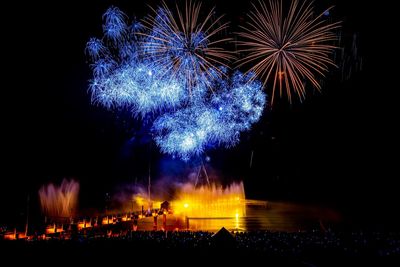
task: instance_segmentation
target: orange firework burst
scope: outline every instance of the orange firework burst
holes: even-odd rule
[[[330,43],[338,39],[334,31],[340,26],[338,22],[331,23],[322,18],[329,13],[330,8],[314,17],[312,2],[293,0],[287,13],[284,15],[282,0],[270,0],[268,4],[260,1],[258,6],[253,4],[253,10],[248,14],[249,20],[246,27],[241,27],[243,31],[238,34],[244,39],[237,43],[243,47],[240,51],[246,53],[246,57],[239,61],[239,66],[253,64],[249,70],[253,72],[264,81],[264,87],[268,82],[272,82],[272,92],[271,103],[272,105],[278,87],[280,98],[285,91],[290,103],[293,94],[298,96],[301,102],[305,97],[305,87],[307,80],[315,88],[320,91],[321,87],[317,76],[324,76],[330,66],[336,66],[330,56],[336,47]]]

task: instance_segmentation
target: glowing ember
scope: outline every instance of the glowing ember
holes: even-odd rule
[[[127,216],[129,215],[124,215],[121,219],[122,222],[131,221],[131,217]]]
[[[234,183],[225,188],[217,186],[216,185],[196,187],[192,184],[185,184],[182,188],[176,199],[171,203],[174,214],[186,216],[192,218],[238,218],[244,216],[246,212],[245,207],[245,196],[243,183]]]
[[[4,240],[16,240],[16,236],[17,236],[16,230],[15,230],[11,232],[6,232],[3,236]]]
[[[83,220],[84,221],[79,221],[77,227],[78,225],[78,230],[87,229],[85,228],[90,228],[92,227],[92,223],[89,219],[89,221]]]
[[[115,224],[116,222],[116,218],[113,216],[107,216],[103,218],[102,221],[102,225]]]
[[[48,216],[55,217],[72,217],[76,209],[78,198],[79,187],[79,183],[73,180],[67,181],[69,180],[64,179],[60,186],[56,186],[51,183],[46,186],[42,186],[39,191],[40,202],[43,213]]]
[[[45,230],[45,233],[48,234],[52,234],[64,232],[63,226],[62,225],[60,226],[61,225],[51,224],[53,225],[48,225]]]

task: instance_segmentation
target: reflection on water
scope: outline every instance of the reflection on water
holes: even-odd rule
[[[189,229],[193,231],[216,231],[223,227],[230,230],[239,230],[243,231],[247,229],[245,228],[246,218],[248,217],[242,217],[240,218],[215,218],[193,219],[189,219]]]
[[[242,231],[268,230],[277,231],[294,231],[312,229],[333,225],[340,222],[340,215],[336,212],[330,209],[319,207],[296,204],[292,203],[278,202],[268,202],[268,205],[246,205],[246,216],[239,216],[211,218],[210,217],[194,218],[187,218],[180,216],[167,215],[167,220],[165,225],[167,230],[174,230],[178,229],[183,230],[188,229],[193,230],[212,231],[214,232],[223,227],[231,231],[237,230]],[[152,230],[154,226],[154,222],[153,218],[147,218],[139,221],[138,226],[138,230]],[[162,216],[159,216],[157,220],[157,229],[163,228]]]

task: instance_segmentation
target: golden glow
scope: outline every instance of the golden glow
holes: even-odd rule
[[[78,223],[78,230],[82,230],[83,229],[92,227],[91,222],[92,221],[88,221],[84,220],[79,222]]]
[[[137,210],[139,210],[143,208],[145,210],[156,208],[159,208],[161,205],[162,201],[154,200],[149,201],[148,197],[142,194],[136,194],[134,195],[132,200],[135,205]]]
[[[6,240],[15,240],[16,238],[16,232],[8,232],[4,234],[3,238]]]
[[[171,202],[173,213],[177,215],[182,215],[191,218],[235,218],[241,216],[245,216],[245,197],[243,183],[234,183],[225,188],[215,185],[196,187],[192,184],[184,184],[176,199]]]
[[[85,228],[85,223],[83,222],[79,222],[78,225],[78,230],[81,230]]]
[[[29,237],[25,235],[26,234],[21,232],[18,234],[18,239],[26,239]]]
[[[235,216],[235,228],[238,229],[239,229],[239,213],[236,213]]]
[[[121,220],[122,222],[131,221],[131,217],[126,214],[126,215],[121,218]]]
[[[47,234],[51,234],[64,232],[63,226],[57,226],[54,224],[52,225],[50,225],[46,227],[45,232]]]
[[[175,193],[173,199],[167,199],[169,203],[170,211],[162,210],[164,216],[157,216],[162,203],[165,199],[152,199],[150,205],[146,194],[135,194],[131,200],[140,208],[135,210],[139,212],[138,229],[152,230],[154,226],[154,218],[150,218],[151,215],[160,220],[157,224],[161,225],[165,222],[166,229],[177,229],[206,230],[213,231],[218,230],[222,227],[233,230],[245,229],[243,218],[246,216],[246,202],[243,183],[233,183],[225,187],[214,184],[201,186],[196,186],[191,183],[182,184]],[[145,213],[141,214],[142,206]]]
[[[111,224],[115,224],[116,222],[115,217],[113,216],[107,216],[102,219],[102,224],[104,225]]]
[[[55,233],[55,229],[53,228],[47,228],[45,232],[47,234],[51,234]]]

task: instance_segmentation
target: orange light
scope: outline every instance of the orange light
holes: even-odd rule
[[[5,236],[3,236],[5,240],[15,240],[16,238],[16,233],[14,232],[9,232],[5,234],[3,235]]]
[[[56,227],[54,226],[49,226],[45,229],[45,233],[48,234],[54,234],[56,231]]]
[[[186,184],[182,186],[181,191],[177,195],[176,200],[171,201],[171,206],[174,214],[190,217],[207,217],[211,218],[222,217],[235,217],[235,213],[239,216],[245,216],[245,201],[244,188],[242,183],[237,184],[235,183],[224,188],[215,185],[196,187],[192,184]]]

